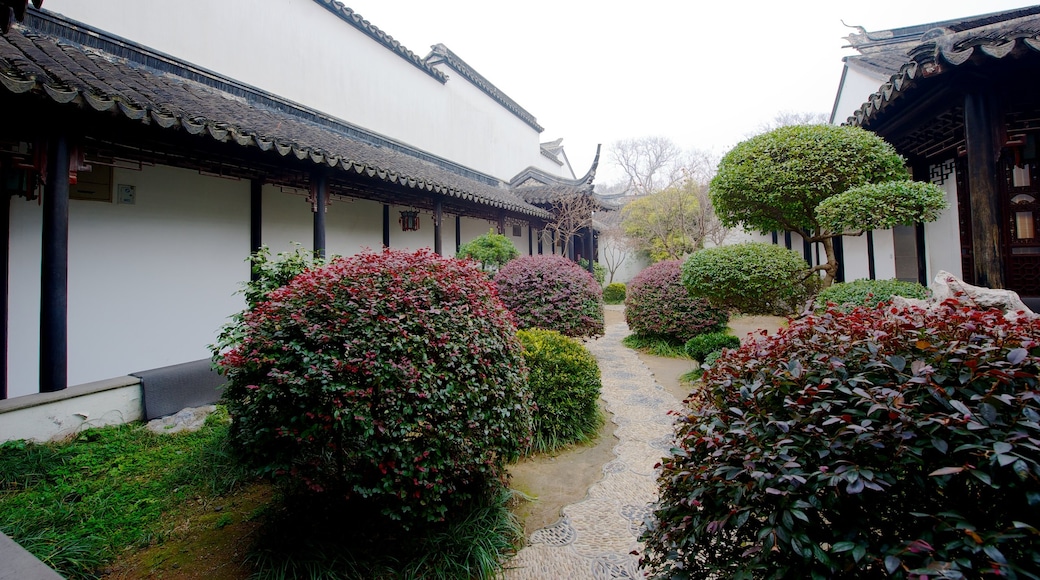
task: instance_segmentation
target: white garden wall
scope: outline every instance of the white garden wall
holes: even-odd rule
[[[273,93],[506,181],[531,165],[555,175],[572,178],[567,168],[558,166],[540,155],[540,133],[464,79],[461,75],[441,65],[450,78],[445,85],[311,0],[47,0],[45,8]],[[409,47],[424,58],[427,47]],[[493,81],[495,71],[481,71]]]

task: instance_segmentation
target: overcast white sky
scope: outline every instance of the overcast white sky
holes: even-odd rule
[[[620,139],[664,134],[685,148],[709,149],[721,154],[782,111],[830,113],[842,69],[842,57],[851,53],[844,38],[851,32],[841,21],[873,31],[927,23],[1033,5],[1027,0],[757,0],[649,0],[625,3],[607,0],[341,0],[347,5],[422,57],[432,44],[443,43],[534,116],[545,129],[541,142],[563,137],[567,154],[579,177],[590,166],[597,142],[606,146]],[[598,182],[607,183],[614,173],[602,164]]]

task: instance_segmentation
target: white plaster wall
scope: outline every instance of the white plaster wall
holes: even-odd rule
[[[962,279],[962,264],[960,252],[959,217],[957,202],[957,189],[956,169],[938,186],[944,190],[947,207],[936,221],[925,224],[925,240],[927,271],[927,280],[931,281],[940,270],[944,270]]]
[[[843,262],[846,281],[853,281],[859,279],[865,279],[869,278],[869,271],[868,248],[866,234],[859,236],[843,236],[842,240],[844,257]]]
[[[640,272],[649,265],[649,261],[637,251],[630,248],[615,272],[613,276],[613,282],[627,284]],[[608,266],[605,257],[609,253],[614,252],[616,256],[619,250],[615,249],[615,243],[610,239],[601,237],[599,240],[598,252],[598,260],[606,269]],[[611,277],[608,270],[604,283],[607,284],[611,282]]]
[[[461,243],[464,244],[482,235],[486,235],[490,231],[497,232],[497,222],[493,222],[489,220],[470,217],[463,217],[460,222]]]
[[[249,239],[248,183],[201,176],[195,172],[159,166],[136,171],[115,169],[113,183],[136,186],[135,205],[70,200],[69,239],[68,382],[73,385],[208,357],[208,345],[229,314],[241,309],[240,282],[248,278],[247,255]],[[40,206],[15,199],[12,208],[9,387],[11,397],[38,392],[39,355]]]
[[[834,110],[834,124],[842,124],[858,109],[866,102],[869,96],[876,92],[888,79],[877,75],[873,75],[855,67],[846,66],[843,83],[836,97],[836,104]]]
[[[432,212],[427,210],[419,210],[419,229],[414,231],[403,231],[400,221],[402,211],[415,209],[411,206],[391,204],[390,209],[390,248],[414,251],[421,248],[433,248],[435,243],[435,230]],[[442,251],[450,250],[454,240],[454,223],[445,219],[442,223]],[[382,221],[380,217],[380,237],[378,241],[381,243]]]
[[[875,248],[875,269],[876,279],[896,279],[895,260],[895,247],[894,238],[892,230],[882,230],[873,232],[873,240]]]
[[[570,173],[540,156],[539,133],[451,70],[449,83],[443,84],[310,0],[48,0],[45,8],[281,96],[507,181],[528,166],[538,166],[553,174],[568,177]],[[480,71],[493,81],[495,71]]]
[[[263,189],[262,241],[271,251],[272,255],[285,252],[291,252],[298,246],[309,251],[313,249],[313,215],[310,204],[306,199],[306,192],[277,186],[265,185]],[[330,204],[326,206],[326,255],[348,256],[369,249],[378,251],[382,245],[382,204],[374,201],[343,198],[334,195]]]

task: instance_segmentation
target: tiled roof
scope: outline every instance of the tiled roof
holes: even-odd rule
[[[519,174],[511,180],[514,192],[528,203],[545,206],[562,197],[577,195],[593,195],[595,175],[598,169],[600,154],[599,145],[593,162],[588,172],[581,178],[574,180],[566,180],[551,176],[535,168],[530,168]]]
[[[482,91],[537,131],[542,132],[543,128],[538,124],[534,116],[502,92],[484,77],[477,72],[443,44],[438,44],[433,46],[430,53],[424,61],[431,66],[442,62],[457,72]]]
[[[23,25],[15,26],[0,39],[0,90],[29,95],[93,112],[105,112],[171,130],[177,130],[271,153],[407,187],[509,211],[545,218],[550,214],[520,199],[498,180],[263,91],[223,77],[92,28],[43,11],[29,11]]]
[[[1040,6],[964,19],[952,25],[932,28],[920,34],[914,42],[899,45],[901,51],[906,50],[904,61],[889,78],[845,123],[853,125],[867,125],[892,102],[900,98],[924,79],[937,76],[974,60],[1002,59],[1008,56],[1040,51]],[[876,51],[868,57],[881,57]],[[892,58],[891,52],[883,58]]]

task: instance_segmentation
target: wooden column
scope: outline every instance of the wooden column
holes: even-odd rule
[[[587,254],[588,266],[587,268],[590,273],[594,274],[595,271],[594,266],[594,256],[593,247],[594,235],[593,228],[589,226],[586,232],[586,244],[585,253]]]
[[[543,249],[544,229],[540,229],[538,237],[537,246],[538,254],[541,255],[543,254]]]
[[[975,267],[975,284],[993,288],[1005,288],[1004,262],[1001,240],[999,185],[997,167],[997,157],[1001,143],[999,138],[1002,122],[996,97],[991,92],[978,92],[966,94],[964,116],[967,159],[967,167],[972,223],[972,250]]]
[[[866,234],[867,251],[868,263],[868,277],[871,281],[876,279],[875,257],[875,252],[873,236],[873,231],[867,231]]]
[[[442,228],[443,210],[441,198],[437,198],[434,202],[434,213],[433,217],[434,225],[434,250],[437,255],[441,256],[443,255],[442,246]]]
[[[461,216],[456,215],[455,220],[455,253],[457,254],[462,244],[461,239]]]
[[[383,248],[390,248],[390,206],[387,204],[383,204]]]
[[[836,274],[835,281],[839,283],[845,282],[844,253],[843,238],[842,236],[838,236],[833,239],[833,245],[838,267]],[[817,259],[819,263],[819,243],[816,250],[818,255]]]
[[[530,222],[528,222],[528,255],[534,255],[533,234],[533,229],[531,226]]]
[[[915,240],[917,263],[918,277],[918,281],[921,285],[928,286],[927,259],[927,253],[925,231],[925,227],[923,223],[915,223]]]
[[[0,400],[6,399],[8,395],[8,379],[9,309],[9,269],[10,247],[10,219],[11,197],[8,192],[3,190],[3,184],[0,182],[0,237],[5,242],[0,254]],[[0,179],[4,173],[0,171]]]
[[[256,179],[251,179],[250,185],[250,255],[255,255],[260,249],[262,245],[262,180]],[[259,279],[259,274],[250,266],[250,278],[253,282]]]
[[[41,279],[39,387],[40,392],[53,392],[65,389],[67,384],[68,344],[68,267],[69,151],[67,139],[63,134],[48,141],[46,180],[43,203]]]
[[[311,185],[313,205],[312,210],[314,214],[313,221],[313,250],[316,258],[324,259],[326,252],[326,231],[325,216],[326,202],[328,194],[327,187],[327,176],[322,172],[316,172],[312,177]]]

